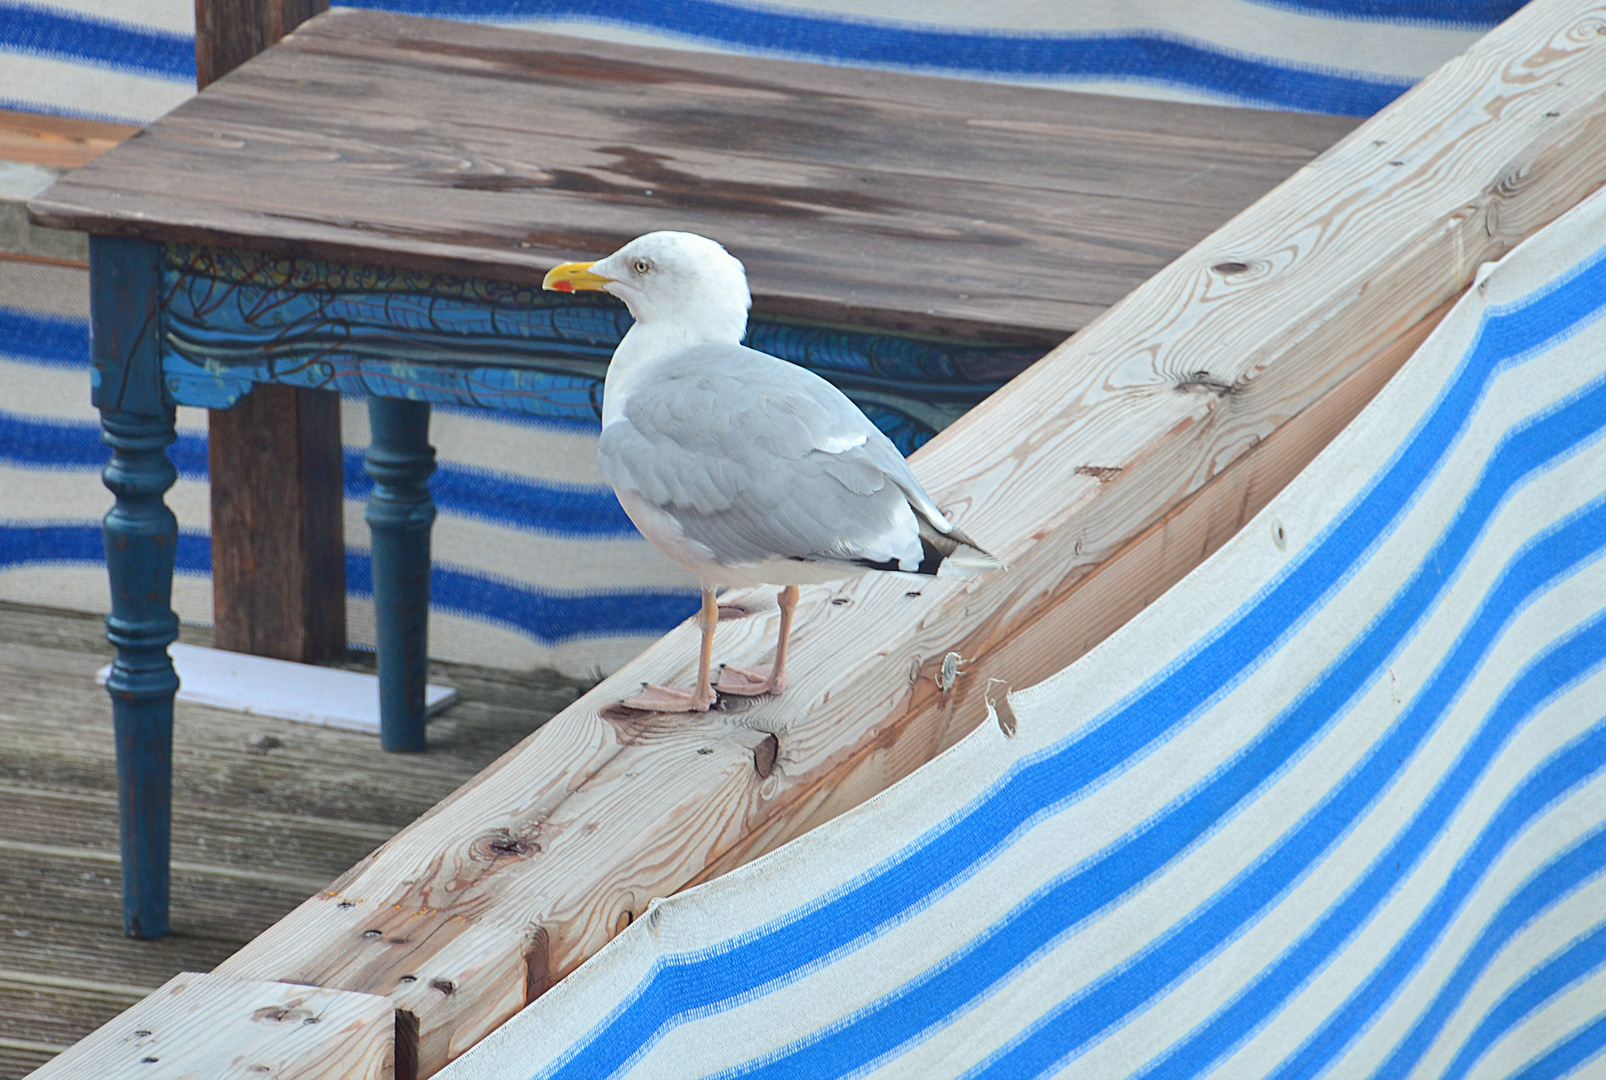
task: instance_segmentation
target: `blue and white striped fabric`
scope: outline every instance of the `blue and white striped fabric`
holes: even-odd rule
[[[436,408],[430,430],[441,464],[430,485],[440,511],[434,531],[430,654],[436,658],[523,670],[547,666],[584,679],[612,671],[697,608],[696,581],[640,539],[595,465],[596,425],[518,419],[479,410]],[[87,272],[79,268],[0,260],[0,599],[103,612],[108,601],[100,521],[112,501],[99,476],[109,454],[99,437],[98,415],[89,403]],[[180,475],[167,500],[181,522],[173,605],[183,621],[200,624],[212,621],[205,410],[180,408],[178,441],[168,451]],[[363,401],[343,401],[349,630],[352,644],[369,648],[374,639],[367,526],[361,515],[370,486],[360,461],[369,440]]]
[[[416,0],[358,0],[355,6],[644,43],[1181,100],[1368,116],[1517,9],[1519,0],[1101,0],[1066,4],[1036,0],[881,0],[794,0],[786,3],[751,0]],[[145,124],[194,92],[192,0],[0,0],[0,106]]]
[[[1522,246],[1473,289],[1363,415],[1222,550],[1084,659],[1011,700],[1015,734],[988,722],[942,757],[843,817],[726,876],[656,904],[582,967],[440,1074],[443,1080],[636,1077],[1303,1078],[1552,1079],[1606,1068],[1606,543],[1606,195],[1597,196]]]

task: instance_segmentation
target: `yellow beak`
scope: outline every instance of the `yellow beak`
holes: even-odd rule
[[[554,268],[545,275],[542,285],[543,289],[565,292],[581,290],[602,290],[611,279],[589,272],[594,262],[571,262],[562,264]]]

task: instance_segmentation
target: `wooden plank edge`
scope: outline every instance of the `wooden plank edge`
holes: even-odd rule
[[[393,1080],[394,1008],[385,997],[306,986],[240,979],[215,974],[181,973],[89,1036],[70,1047],[31,1074],[33,1080],[165,1080],[202,1076],[265,1075],[284,1080]]]

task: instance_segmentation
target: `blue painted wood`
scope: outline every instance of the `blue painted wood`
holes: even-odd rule
[[[169,897],[169,833],[173,699],[179,683],[166,650],[177,635],[178,620],[171,608],[171,589],[178,533],[176,517],[162,500],[177,474],[165,451],[175,438],[173,405],[164,397],[159,354],[160,249],[151,243],[95,237],[91,241],[91,346],[94,377],[93,401],[101,410],[103,439],[114,452],[102,475],[116,502],[103,521],[112,609],[106,620],[108,639],[116,650],[107,685],[112,704],[116,744],[125,933],[137,937],[157,937],[167,933]]]
[[[591,422],[600,417],[601,385],[613,349],[632,323],[622,304],[605,294],[545,292],[532,286],[392,268],[346,266],[325,261],[173,244],[166,249],[164,366],[169,392],[179,402],[225,409],[255,381],[338,389],[347,394],[379,394]],[[1047,351],[1043,347],[897,335],[754,316],[747,343],[816,371],[843,389],[907,454]]]
[[[426,401],[374,396],[368,399],[371,439],[363,467],[375,483],[364,514],[371,530],[373,592],[376,609],[376,632],[382,747],[391,751],[423,751],[426,747],[425,726],[431,529],[436,512],[427,481],[435,469],[434,449],[428,443],[430,404]]]

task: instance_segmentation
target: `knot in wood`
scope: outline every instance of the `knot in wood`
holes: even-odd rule
[[[491,832],[476,838],[470,845],[470,856],[478,861],[491,862],[504,858],[517,858],[541,852],[540,844],[519,839],[504,829]]]
[[[264,1023],[291,1023],[300,1024],[310,1019],[315,1019],[310,1009],[292,1006],[275,1005],[262,1007],[254,1011],[251,1018],[253,1022]]]
[[[1180,392],[1204,391],[1221,396],[1231,395],[1235,389],[1232,384],[1211,375],[1208,371],[1200,370],[1177,381],[1175,388]]]

